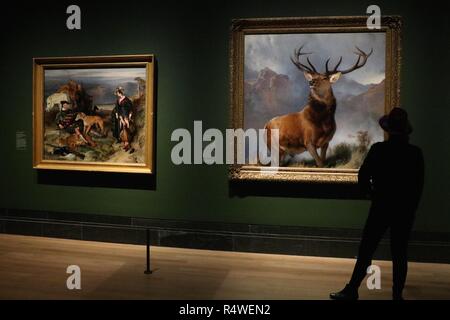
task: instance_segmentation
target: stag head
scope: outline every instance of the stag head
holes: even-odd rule
[[[290,59],[298,69],[303,72],[305,77],[309,84],[312,93],[321,97],[331,92],[331,84],[332,84],[338,81],[341,75],[349,73],[363,67],[373,52],[373,48],[368,54],[357,47],[355,47],[357,51],[354,52],[358,57],[354,65],[348,69],[342,70],[338,69],[342,62],[342,55],[335,67],[330,72],[329,67],[330,58],[326,61],[325,68],[325,72],[323,73],[318,72],[308,57],[306,59],[308,66],[300,61],[301,56],[309,55],[313,53],[302,52],[304,44],[294,51],[294,56]]]

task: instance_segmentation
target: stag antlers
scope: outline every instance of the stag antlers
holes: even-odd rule
[[[357,51],[353,52],[358,56],[358,58],[356,62],[351,68],[344,70],[337,70],[340,65],[342,61],[342,55],[340,58],[337,64],[333,70],[331,71],[328,70],[328,64],[330,60],[330,58],[327,60],[326,65],[326,73],[327,75],[339,72],[342,74],[346,74],[358,69],[364,66],[369,58],[373,52],[373,47],[370,52],[371,53],[366,53],[356,46]],[[362,63],[360,64],[361,59],[362,59]]]
[[[300,62],[300,56],[305,55],[309,55],[313,53],[302,53],[301,50],[303,49],[304,45],[303,45],[298,48],[299,49],[294,50],[294,57],[291,57],[291,62],[292,60],[293,64],[297,66],[297,68],[304,72],[313,73],[317,73],[316,69],[315,68],[312,64],[308,57],[307,56],[307,61],[310,67],[309,67],[305,65]]]
[[[329,75],[337,73],[346,74],[358,69],[364,66],[369,58],[373,52],[373,47],[369,53],[366,53],[362,50],[356,46],[355,47],[357,51],[353,52],[358,56],[356,63],[351,67],[345,70],[337,70],[342,63],[343,57],[341,56],[338,62],[331,72],[329,68],[330,57],[326,62],[325,67],[326,68],[325,75],[329,76]],[[296,67],[300,70],[304,72],[313,73],[318,73],[316,69],[309,59],[309,57],[307,57],[308,66],[300,62],[300,57],[304,55],[309,55],[313,53],[305,53],[300,51],[304,48],[304,44],[294,51],[294,57],[291,57],[291,60]]]

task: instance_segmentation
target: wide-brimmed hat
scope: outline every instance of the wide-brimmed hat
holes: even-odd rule
[[[391,112],[387,115],[381,117],[379,121],[380,126],[387,132],[391,134],[404,134],[409,135],[413,130],[413,129],[408,119],[408,115],[406,111],[400,108],[396,107],[391,110]]]

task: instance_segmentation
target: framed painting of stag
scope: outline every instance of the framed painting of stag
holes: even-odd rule
[[[235,130],[240,129],[246,136],[235,144],[235,153],[244,150],[246,162],[231,165],[230,180],[269,180],[336,183],[356,183],[358,171],[371,145],[386,138],[378,123],[378,119],[400,104],[400,76],[401,50],[400,41],[401,19],[396,16],[382,17],[380,29],[367,29],[367,17],[319,17],[297,18],[245,19],[234,20],[231,31],[230,73],[231,77],[231,103],[232,125]],[[252,130],[264,131],[258,136],[265,141],[254,144],[248,139]],[[268,162],[265,156],[277,161]]]
[[[138,173],[153,174],[153,97],[154,55],[133,55],[127,56],[38,58],[33,59],[34,74],[33,89],[33,166],[37,169],[47,169]]]

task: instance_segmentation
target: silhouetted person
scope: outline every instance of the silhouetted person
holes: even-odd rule
[[[358,300],[358,288],[366,276],[367,268],[372,264],[372,257],[385,231],[390,228],[390,242],[393,267],[393,299],[401,300],[407,273],[407,250],[409,238],[415,217],[415,213],[422,194],[424,175],[424,162],[422,152],[420,148],[409,143],[409,135],[412,131],[406,111],[395,107],[388,115],[381,118],[379,122],[382,128],[388,133],[389,137],[386,141],[374,144],[369,151],[359,171],[358,182],[363,192],[370,195],[372,202],[363,233],[356,264],[350,281],[342,291],[330,294],[330,299],[341,300]]]

